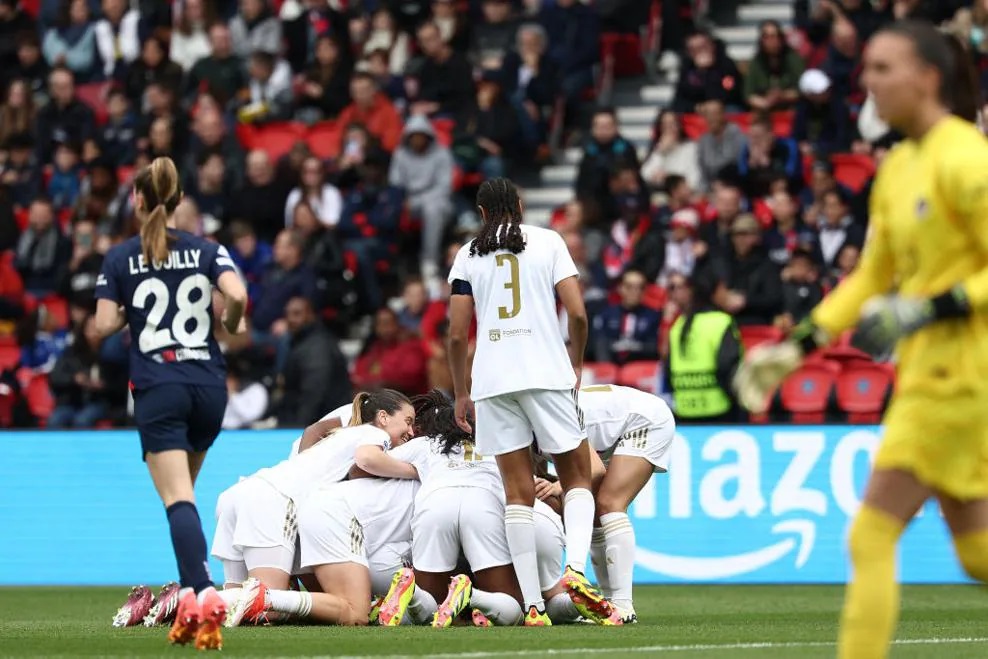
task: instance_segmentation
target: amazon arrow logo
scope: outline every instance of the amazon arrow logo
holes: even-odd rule
[[[688,557],[671,555],[636,547],[636,563],[656,573],[685,580],[717,580],[754,572],[779,560],[795,549],[795,566],[800,569],[808,560],[813,548],[816,530],[814,523],[808,520],[786,520],[772,526],[772,533],[777,535],[788,534],[787,538],[761,549],[731,556],[713,557]]]

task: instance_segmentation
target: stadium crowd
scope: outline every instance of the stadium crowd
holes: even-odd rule
[[[861,45],[883,22],[910,15],[942,23],[957,34],[984,71],[988,71],[988,3],[947,0],[796,0],[794,26],[761,23],[752,61],[734,62],[709,21],[730,22],[738,1],[718,2],[707,16],[690,2],[542,0],[349,0],[101,0],[0,1],[0,425],[85,427],[126,423],[126,335],[100,342],[92,327],[94,285],[107,248],[136,232],[130,188],[134,171],[163,154],[180,163],[186,197],[178,213],[183,228],[227,244],[250,287],[250,333],[245,340],[224,337],[230,365],[228,427],[247,427],[267,419],[286,426],[304,426],[351,398],[351,390],[390,387],[412,394],[451,387],[444,349],[446,274],[456,248],[478,225],[471,197],[479,179],[501,175],[530,179],[550,158],[550,127],[561,121],[569,144],[583,144],[574,197],[551,216],[580,268],[592,324],[588,360],[618,366],[661,359],[684,299],[674,293],[702,274],[721,282],[709,303],[735,316],[743,341],[787,330],[854,267],[867,230],[870,175],[896,139],[874,116],[859,83]],[[656,110],[652,143],[642,153],[623,136],[616,111],[591,100],[600,69],[601,34],[639,35],[661,14],[659,73],[676,81],[672,104]],[[342,336],[364,341],[357,358],[348,360],[339,346]]]

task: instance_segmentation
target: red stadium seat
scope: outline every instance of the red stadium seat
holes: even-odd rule
[[[662,311],[666,303],[668,297],[666,289],[654,284],[648,284],[645,289],[642,300],[643,305],[651,309],[658,311]]]
[[[765,343],[774,343],[780,341],[783,337],[782,331],[774,326],[768,325],[747,325],[740,327],[741,341],[746,351],[758,345]]]
[[[846,186],[855,192],[861,192],[868,180],[874,176],[876,169],[875,161],[869,156],[854,154],[835,154],[830,158],[834,168],[834,174],[837,181]]]
[[[603,384],[616,384],[618,381],[619,368],[614,364],[607,362],[598,362],[594,363],[585,363],[583,369],[582,385]]]
[[[706,132],[707,128],[706,122],[704,118],[697,114],[684,114],[681,119],[684,133],[690,140],[697,140]]]
[[[869,363],[871,364],[857,364],[844,370],[838,378],[836,384],[836,393],[838,408],[847,414],[847,423],[879,423],[886,399],[894,384],[894,376],[886,364]]]
[[[47,376],[43,375],[36,375],[29,382],[25,392],[28,406],[31,412],[40,420],[44,422],[50,415],[54,408],[54,400],[49,385]]]
[[[653,394],[657,393],[658,382],[660,363],[657,361],[636,361],[624,365],[620,370],[618,377],[618,384],[625,386],[633,387]]]
[[[14,369],[19,365],[21,357],[21,351],[20,347],[16,345],[5,344],[0,346],[0,371]]]
[[[77,98],[91,108],[95,115],[96,120],[99,125],[104,124],[108,118],[108,112],[106,108],[106,95],[110,87],[110,83],[102,82],[90,83],[75,86]]]
[[[452,145],[455,126],[455,120],[443,118],[432,119],[432,124],[436,134],[436,138],[437,142],[444,146],[449,147]]]
[[[17,401],[17,395],[13,388],[7,384],[0,383],[0,428],[10,428],[13,424],[14,411]]]
[[[311,126],[306,134],[305,140],[313,154],[322,159],[329,159],[337,157],[340,152],[340,142],[342,135],[342,128],[337,122],[329,121],[323,121]]]
[[[795,111],[779,111],[772,113],[771,117],[773,129],[773,134],[778,137],[787,138],[791,137],[795,116]]]
[[[269,157],[274,161],[289,153],[296,143],[305,140],[305,131],[303,125],[290,122],[280,122],[266,125],[258,128],[253,148],[261,149],[268,153]]]
[[[618,78],[639,76],[645,74],[645,65],[641,55],[642,47],[640,38],[637,34],[615,33],[603,33],[600,38],[600,45],[601,61],[611,66],[614,76]]]
[[[238,141],[245,151],[249,151],[256,148],[258,133],[258,128],[254,125],[237,122],[235,129],[235,133]]]
[[[839,370],[836,366],[823,362],[818,363],[807,363],[785,380],[780,389],[782,408],[791,415],[791,420],[796,423],[823,423],[834,387]]]
[[[821,355],[825,360],[836,363],[840,366],[842,370],[861,364],[868,364],[873,363],[873,359],[871,355],[849,345],[838,345],[825,348],[820,351]]]

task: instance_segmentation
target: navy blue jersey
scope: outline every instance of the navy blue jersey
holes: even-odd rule
[[[225,361],[213,334],[212,288],[222,272],[236,270],[226,248],[188,233],[169,229],[169,259],[159,267],[146,264],[138,236],[112,248],[106,256],[96,287],[95,297],[112,301],[124,307],[131,337],[130,373],[132,386],[138,390],[156,385],[173,383],[225,387]]]

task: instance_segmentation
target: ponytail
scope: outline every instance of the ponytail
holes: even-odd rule
[[[378,412],[383,411],[390,415],[397,413],[402,406],[412,404],[408,397],[400,392],[390,389],[383,389],[371,392],[360,392],[354,397],[353,401],[351,426],[355,426],[373,422]]]
[[[158,205],[151,212],[141,227],[140,234],[142,253],[147,264],[166,262],[168,256],[167,213],[163,205]]]
[[[983,104],[982,93],[978,72],[970,55],[956,36],[945,33],[944,37],[953,55],[953,71],[950,80],[949,90],[950,96],[949,108],[954,115],[972,123],[976,123]]]
[[[351,411],[352,411],[350,426],[357,426],[364,423],[362,412],[364,404],[366,403],[370,395],[366,392],[360,392],[353,398]]]
[[[135,191],[144,199],[143,210],[145,214],[140,232],[142,253],[147,264],[161,264],[167,260],[170,240],[167,230],[168,219],[175,211],[182,198],[182,192],[176,166],[170,158],[160,156],[136,175],[134,182]]]

